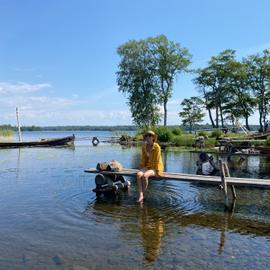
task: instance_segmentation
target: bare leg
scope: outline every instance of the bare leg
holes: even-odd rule
[[[143,178],[142,180],[144,173],[141,171],[140,170],[137,174],[137,178],[138,192],[138,197],[137,202],[142,202],[144,197],[143,196]]]
[[[155,171],[153,170],[148,170],[143,174],[142,181],[142,191],[144,196],[145,194],[145,192],[148,186],[148,178],[155,175]]]

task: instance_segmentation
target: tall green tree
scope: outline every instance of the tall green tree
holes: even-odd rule
[[[189,127],[189,132],[191,133],[193,127],[203,121],[203,118],[205,115],[202,110],[203,104],[203,100],[198,97],[191,97],[183,100],[181,104],[182,108],[182,111],[179,112],[179,115],[182,119],[182,124]]]
[[[133,120],[133,121],[137,126],[141,127],[157,125],[161,118],[159,107],[159,98],[157,94],[158,90],[155,75],[156,70],[155,63],[152,53],[149,48],[148,43],[144,40],[137,41],[133,40],[118,47],[117,51],[121,58],[118,68],[117,77],[117,82],[119,89],[119,91],[127,95],[128,99],[128,104],[130,108]]]
[[[230,91],[228,91],[228,96],[227,101],[224,105],[224,112],[229,115],[229,116],[234,122],[234,118],[244,118],[246,127],[249,131],[249,117],[253,114],[255,105],[255,100],[252,95],[251,90],[248,83],[248,79],[246,67],[243,63],[236,61],[229,63],[229,68],[230,72],[228,75],[228,82],[230,85]]]
[[[246,67],[249,85],[253,92],[256,99],[257,107],[259,114],[259,121],[260,129],[263,130],[266,122],[266,118],[270,110],[270,90],[268,86],[270,81],[270,50],[264,50],[263,53],[251,55],[244,59],[244,63]]]
[[[119,91],[128,94],[128,103],[130,107],[133,119],[136,124],[140,126],[148,124],[157,124],[161,118],[161,113],[158,105],[162,105],[164,109],[164,126],[167,126],[167,104],[172,95],[174,81],[177,75],[183,71],[187,71],[187,67],[190,63],[191,56],[186,48],[181,47],[179,43],[175,43],[168,40],[166,36],[161,35],[156,37],[152,37],[142,40],[137,41],[133,40],[126,43],[119,47],[117,51],[121,58],[117,75],[117,82],[119,87]]]
[[[215,91],[215,81],[213,75],[213,74],[210,69],[211,68],[205,67],[207,68],[199,69],[197,71],[197,76],[194,80],[195,84],[199,86],[204,102],[205,107],[208,112],[208,115],[211,122],[212,127],[216,128],[216,122],[215,122],[212,114],[212,110],[216,109],[216,118],[217,120],[217,115],[218,113],[216,105]]]
[[[169,41],[165,35],[159,35],[161,36],[153,37],[146,40],[152,53],[154,58],[156,69],[156,77],[158,85],[159,93],[159,98],[164,110],[164,126],[168,125],[167,124],[167,104],[172,95],[173,90],[173,86],[176,76],[182,72],[186,71],[191,62],[191,55],[188,50],[188,49],[183,47],[178,43],[172,42],[174,41]]]
[[[216,56],[211,57],[207,67],[197,71],[197,76],[194,80],[195,84],[200,88],[204,98],[205,102],[205,106],[208,111],[211,122],[213,127],[217,128],[221,125],[223,128],[224,124],[224,105],[227,103],[231,89],[230,70],[232,62],[235,62],[235,51],[230,49],[226,49]],[[211,112],[212,108],[215,112],[215,118],[214,121]]]

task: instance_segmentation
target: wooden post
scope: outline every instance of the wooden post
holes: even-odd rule
[[[20,126],[19,113],[18,109],[16,106],[16,111],[17,121],[18,129],[19,137],[19,141],[22,142],[21,130]]]
[[[221,181],[223,189],[224,195],[224,203],[226,208],[230,207],[229,206],[228,199],[227,186],[225,174],[224,166],[222,161],[220,160],[219,159],[219,164],[221,177]]]
[[[224,163],[224,167],[225,171],[227,177],[230,177],[230,174],[227,163]],[[231,189],[232,193],[234,199],[236,199],[236,193],[234,185],[231,185]]]

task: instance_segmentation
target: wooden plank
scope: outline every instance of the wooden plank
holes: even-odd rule
[[[223,188],[224,196],[224,203],[226,208],[228,208],[229,204],[228,199],[227,184],[227,180],[226,180],[224,164],[220,159],[219,161],[219,165],[221,176],[221,184]]]
[[[221,184],[221,180],[219,176],[210,176],[191,174],[164,172],[162,177],[151,177],[157,180],[168,180],[185,181],[204,184],[213,184],[217,185]],[[246,187],[250,187],[270,189],[270,179],[263,179],[245,178],[241,178],[231,177],[226,179],[227,181],[227,185],[232,185]],[[97,171],[95,168],[85,169],[85,173],[95,173],[93,174],[101,173],[105,175],[112,175],[112,174],[125,176],[136,177],[137,169],[124,169],[120,172],[103,171],[101,172]]]
[[[230,178],[231,177],[230,174],[227,163],[224,163],[224,167],[226,175],[226,176]],[[231,189],[232,193],[234,199],[236,199],[236,193],[234,185],[231,185]]]

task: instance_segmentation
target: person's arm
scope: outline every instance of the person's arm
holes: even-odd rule
[[[153,159],[152,161],[153,165],[153,169],[156,171],[157,175],[161,176],[163,172],[163,164],[161,154],[161,150],[159,145],[156,145],[155,150],[153,154]]]
[[[146,167],[146,154],[145,147],[143,146],[141,151],[141,155],[140,168],[142,168]]]
[[[214,164],[216,163],[212,160],[214,159],[210,159],[209,161],[211,165],[214,169],[215,170],[217,170],[218,172],[219,169],[217,165],[218,164]]]

